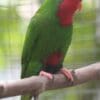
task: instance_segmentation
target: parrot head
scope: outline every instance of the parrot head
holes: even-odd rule
[[[74,15],[77,10],[80,11],[82,7],[81,4],[81,0],[62,0],[62,2],[60,3],[57,15],[59,19],[60,23],[62,26],[66,26],[72,24],[73,20],[73,17]]]

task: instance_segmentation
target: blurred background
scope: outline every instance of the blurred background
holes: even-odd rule
[[[42,4],[44,0],[0,0],[0,82],[3,81],[15,80],[20,78],[20,72],[21,66],[20,62],[22,49],[27,27],[31,18]],[[74,29],[73,40],[65,60],[64,65],[70,68],[77,68],[90,64],[100,61],[100,30],[99,26],[100,22],[100,0],[83,0],[83,6],[82,11],[75,16]],[[70,88],[57,90],[46,92],[40,95],[40,100],[100,100],[100,85],[99,81],[94,81],[79,86]],[[19,97],[10,97],[12,98],[0,99],[1,100],[19,100]]]

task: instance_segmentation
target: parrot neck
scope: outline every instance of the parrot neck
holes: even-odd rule
[[[67,26],[72,24],[73,22],[73,17],[75,13],[75,12],[77,9],[77,7],[79,0],[62,0],[62,1],[59,6],[58,9],[57,15],[59,19],[61,25],[63,26]]]
[[[61,26],[65,27],[72,24],[73,22],[73,17],[72,16],[68,16],[64,17],[65,16],[59,16],[59,21],[61,25]]]
[[[76,10],[77,6],[77,4],[79,0],[45,0],[44,4],[42,5],[41,10],[39,10],[43,15],[48,17],[48,19],[52,19],[52,21],[58,24],[57,22],[59,22],[60,25],[64,27],[65,27],[72,24],[73,22],[73,16]]]

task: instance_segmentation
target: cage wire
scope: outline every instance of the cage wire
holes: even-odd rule
[[[0,3],[0,51],[0,81],[15,80],[20,78],[20,72],[21,66],[20,62],[24,39],[28,24],[31,18],[35,13],[38,9],[42,3],[43,0],[1,0]],[[83,0],[84,4],[82,12],[81,12],[75,16],[74,30],[72,43],[64,62],[64,65],[69,66],[73,68],[77,68],[85,65],[99,61],[100,57],[100,30],[99,26],[100,22],[100,2],[99,0],[93,1],[95,0]],[[66,89],[54,92],[49,92],[45,93],[40,96],[40,100],[61,100],[61,99],[65,100],[69,99],[70,100],[99,100],[100,94],[99,85],[95,83],[91,84],[92,83],[87,84],[89,85],[77,87],[79,88],[78,90],[76,86],[76,88],[72,89]],[[19,100],[19,97],[10,97],[12,98],[0,99],[1,100]]]

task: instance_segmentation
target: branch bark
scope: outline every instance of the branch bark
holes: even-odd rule
[[[74,80],[75,81],[71,82],[68,80],[66,78],[63,74],[55,74],[54,76],[54,80],[49,80],[45,77],[41,76],[34,76],[27,78],[18,80],[11,82],[0,83],[0,98],[15,96],[20,95],[24,95],[28,93],[32,93],[34,96],[38,95],[43,92],[47,90],[52,90],[56,89],[65,88],[78,85],[92,80],[100,80],[100,62],[86,66],[83,67],[78,69],[75,69],[73,73],[73,70],[72,72],[74,79]]]

